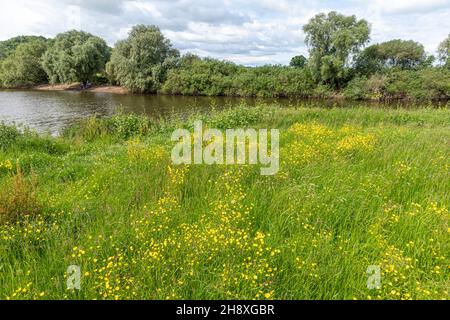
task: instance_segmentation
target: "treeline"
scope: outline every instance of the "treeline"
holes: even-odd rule
[[[303,27],[309,52],[309,58],[300,55],[293,58],[289,66],[271,65],[259,67],[247,67],[210,58],[201,58],[192,54],[181,55],[157,27],[140,25],[134,27],[127,38],[116,43],[115,48],[109,48],[103,39],[81,31],[71,31],[57,35],[55,39],[46,39],[42,37],[17,37],[0,43],[0,86],[8,88],[29,87],[39,84],[80,83],[110,84],[122,86],[134,93],[158,93],[184,95],[267,97],[321,97],[342,96],[353,99],[385,99],[402,98],[425,99],[450,99],[450,35],[442,42],[437,51],[437,56],[427,55],[423,45],[413,41],[395,40],[368,46],[371,30],[368,22],[353,16],[345,16],[335,12],[318,14]]]

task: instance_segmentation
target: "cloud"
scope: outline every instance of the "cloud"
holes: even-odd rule
[[[449,0],[425,0],[427,1],[419,0],[374,0],[371,5],[378,7],[380,11],[387,13],[403,14],[408,13],[424,13],[444,8],[449,7]]]
[[[70,29],[79,28],[105,38],[110,45],[125,37],[134,24],[157,24],[162,30],[182,52],[190,52],[250,65],[288,63],[291,57],[298,54],[307,54],[302,26],[317,13],[334,10],[347,14],[355,14],[360,18],[366,18],[372,25],[372,42],[380,42],[395,38],[410,39],[423,43],[429,52],[434,52],[440,41],[446,37],[450,29],[450,7],[449,0],[374,0],[370,2],[359,0],[343,0],[339,1],[323,0],[307,1],[303,0],[105,0],[16,0],[12,1],[0,1],[0,40],[23,34],[40,34],[50,37]]]
[[[123,11],[123,4],[126,2],[122,0],[68,0],[64,0],[60,2],[70,5],[79,6],[83,10],[93,11],[97,13],[117,14],[121,14]]]

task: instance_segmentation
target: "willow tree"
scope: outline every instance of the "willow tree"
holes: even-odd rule
[[[9,55],[14,53],[14,52],[18,46],[25,43],[37,41],[41,41],[48,42],[49,40],[41,36],[18,36],[4,41],[0,41],[0,60],[6,59]]]
[[[326,84],[335,87],[341,87],[348,77],[354,56],[358,54],[363,46],[369,41],[370,31],[370,26],[366,20],[358,20],[356,16],[346,16],[333,11],[327,14],[321,13],[312,18],[303,28],[306,35],[306,42],[309,48],[310,55],[309,64],[313,78],[316,82]]]
[[[71,31],[57,35],[53,44],[45,54],[43,60],[43,66],[48,75],[49,79],[52,84],[59,83],[67,83],[80,82],[85,83],[93,80],[96,74],[103,72],[110,55],[110,50],[105,41],[100,38],[88,33],[80,31]]]
[[[47,41],[45,40],[38,39],[36,40],[20,44],[5,60],[0,63],[0,83],[5,87],[29,87],[38,84],[46,83],[48,80],[46,73],[42,66],[42,58],[47,49]]]
[[[166,78],[167,72],[176,62],[179,57],[179,51],[173,48],[169,40],[164,37],[159,28],[152,26],[138,25],[131,30],[127,39],[118,42],[113,51],[111,59],[107,66],[107,72],[111,79],[131,91],[141,93],[153,93],[160,89]]]
[[[390,41],[372,45],[368,47],[358,56],[355,67],[358,73],[364,75],[368,76],[381,71],[392,68],[407,70],[415,69],[419,67],[429,65],[429,59],[435,59],[432,57],[427,57],[423,44],[410,40],[406,41],[406,40],[395,39]]]

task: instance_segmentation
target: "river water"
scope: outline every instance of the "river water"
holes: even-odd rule
[[[165,117],[172,114],[187,114],[194,111],[207,111],[213,108],[218,109],[236,106],[243,103],[253,106],[259,102],[274,103],[282,107],[293,105],[312,106],[330,106],[338,103],[342,106],[351,106],[357,103],[310,100],[299,101],[284,99],[264,99],[212,97],[191,97],[156,95],[125,95],[109,93],[100,93],[69,91],[43,91],[21,90],[0,90],[0,123],[15,124],[21,127],[27,127],[42,133],[47,132],[53,135],[60,133],[65,127],[83,118],[91,116],[108,116],[120,111],[126,113],[144,114],[153,117]],[[377,106],[371,102],[370,107]]]

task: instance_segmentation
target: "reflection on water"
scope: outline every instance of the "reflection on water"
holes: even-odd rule
[[[164,117],[171,114],[187,114],[194,111],[207,111],[213,108],[218,109],[235,106],[243,103],[254,105],[259,102],[274,103],[282,107],[302,104],[307,107],[318,106],[338,106],[345,107],[363,104],[359,102],[304,100],[300,101],[285,99],[263,99],[212,97],[191,97],[156,95],[126,95],[103,93],[60,91],[15,91],[0,91],[0,122],[13,123],[31,128],[40,132],[49,132],[55,135],[68,125],[80,119],[94,115],[103,116],[111,115],[120,110],[126,113],[144,114],[153,117]],[[373,107],[380,104],[365,103]]]

